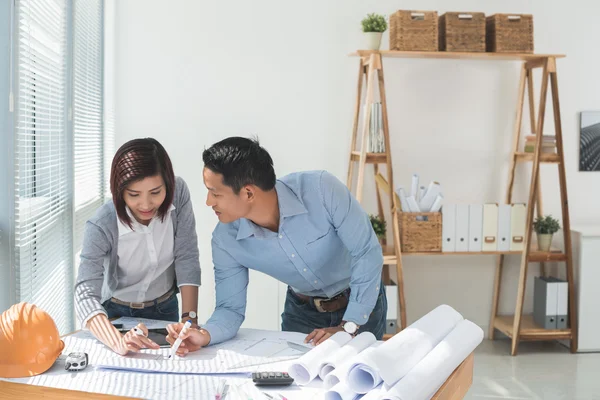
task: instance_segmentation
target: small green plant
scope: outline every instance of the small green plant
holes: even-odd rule
[[[370,221],[376,235],[379,239],[381,239],[385,237],[386,233],[386,221],[379,218],[378,216],[370,215]]]
[[[363,32],[384,32],[387,28],[387,23],[385,17],[381,15],[373,13],[369,13],[361,22]]]
[[[560,228],[559,221],[555,219],[550,215],[543,217],[537,217],[533,224],[534,230],[535,228],[536,233],[541,234],[553,234],[557,232]]]

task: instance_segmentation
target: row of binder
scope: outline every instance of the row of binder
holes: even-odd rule
[[[534,320],[537,325],[545,329],[564,329],[568,328],[568,282],[552,277],[536,277],[534,281],[534,301],[533,310]]]
[[[509,204],[502,204],[491,203],[487,204],[447,204],[442,207],[442,252],[461,252],[520,251],[524,250],[524,239],[526,223],[526,205],[521,203]]]

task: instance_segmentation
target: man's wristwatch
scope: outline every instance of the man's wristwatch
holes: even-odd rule
[[[182,321],[184,318],[196,319],[197,317],[197,313],[195,311],[191,311],[182,314],[181,317]]]
[[[355,336],[360,326],[355,323],[351,321],[342,321],[341,326],[344,330],[344,331],[348,333],[352,336]]]

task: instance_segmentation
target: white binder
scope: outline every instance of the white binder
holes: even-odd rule
[[[445,204],[442,209],[442,252],[454,252],[455,250],[456,217],[456,204]]]
[[[386,319],[389,320],[396,320],[398,313],[398,290],[396,285],[385,285],[386,296],[388,300],[388,305]]]
[[[511,236],[510,251],[522,251],[524,248],[525,222],[526,216],[526,205],[520,203],[518,204],[513,204],[511,208]]]
[[[484,204],[483,209],[483,228],[482,237],[483,241],[482,246],[482,251],[497,251],[497,242],[498,220],[498,205],[495,203],[490,203],[488,204]]]
[[[510,251],[511,235],[511,212],[512,208],[510,204],[500,204],[498,208],[498,220],[497,247],[498,251]]]
[[[455,237],[456,245],[456,252],[469,252],[469,204],[456,204],[456,233]]]
[[[469,206],[469,252],[480,252],[482,249],[482,240],[483,218],[483,204],[473,204]]]

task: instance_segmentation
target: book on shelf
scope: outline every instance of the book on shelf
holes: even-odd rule
[[[383,123],[382,106],[380,102],[375,103],[371,104],[371,109],[368,142],[368,152],[375,153],[381,153],[385,152],[384,138]]]
[[[542,147],[541,149],[542,153],[552,154],[556,153],[556,137],[549,135],[543,135],[541,143]],[[535,134],[526,136],[524,151],[527,153],[534,153],[536,145],[537,138]]]

